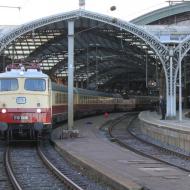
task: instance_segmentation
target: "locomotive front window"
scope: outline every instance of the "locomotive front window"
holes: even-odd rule
[[[16,79],[0,79],[0,91],[14,91],[18,89],[18,80]]]
[[[25,90],[32,91],[45,91],[46,89],[46,81],[43,79],[26,79],[25,81],[24,88]]]

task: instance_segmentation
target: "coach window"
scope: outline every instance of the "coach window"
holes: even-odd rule
[[[79,95],[79,103],[82,104],[82,95]]]
[[[25,82],[24,88],[25,90],[34,91],[45,91],[46,89],[46,81],[43,79],[26,79]]]
[[[57,98],[57,103],[60,104],[60,93],[58,93]]]
[[[18,89],[18,80],[16,79],[0,79],[0,91],[14,91]]]
[[[55,103],[58,104],[58,93],[56,93],[55,96]]]
[[[68,101],[67,100],[66,94],[63,94],[63,102],[64,104]]]
[[[61,104],[63,104],[64,100],[64,96],[65,95],[61,94]]]

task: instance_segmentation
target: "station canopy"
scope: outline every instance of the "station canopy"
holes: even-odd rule
[[[116,90],[123,91],[136,90],[138,89],[143,91],[147,84],[147,80],[155,82],[149,84],[154,86],[158,81],[158,73],[160,73],[162,68],[159,58],[154,51],[145,40],[143,40],[136,35],[115,25],[117,18],[111,18],[113,24],[99,21],[96,19],[79,16],[80,17],[74,19],[75,26],[74,45],[74,81],[85,88],[92,89],[102,89],[112,91]],[[24,63],[29,62],[36,63],[40,63],[42,70],[51,77],[52,80],[58,81],[67,84],[67,79],[68,45],[68,41],[67,37],[68,29],[68,19],[63,19],[51,23],[40,25],[25,32],[12,38],[1,51],[1,72],[5,69],[6,65],[12,63]],[[40,23],[41,19],[21,26],[0,27],[0,39],[12,31],[16,31],[20,27],[32,26],[33,23]],[[54,18],[57,16],[51,16],[46,19]],[[66,15],[72,15],[74,12],[71,12]],[[108,16],[100,15],[101,16],[106,18]]]

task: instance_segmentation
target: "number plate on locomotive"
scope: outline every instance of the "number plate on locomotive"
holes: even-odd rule
[[[28,116],[13,116],[13,120],[28,120]]]
[[[25,104],[26,102],[26,97],[17,97],[16,99],[16,103],[19,104]]]

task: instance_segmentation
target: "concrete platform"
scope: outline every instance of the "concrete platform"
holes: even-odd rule
[[[173,146],[174,149],[177,148],[182,151],[184,151],[185,154],[190,155],[190,119],[184,116],[189,111],[185,110],[183,113],[183,117],[182,121],[177,120],[179,119],[174,120],[170,120],[168,119],[164,120],[160,120],[161,117],[162,116],[155,112],[146,111],[142,112],[139,114],[140,126],[139,125],[142,134],[146,135],[162,143]]]
[[[190,118],[184,116],[188,113],[189,113],[189,110],[184,110],[182,114],[182,121],[179,121],[178,117],[178,113],[177,111],[177,115],[176,119],[171,119],[161,120],[161,115],[159,113],[155,112],[148,111],[144,111],[139,114],[139,118],[144,121],[149,122],[153,124],[161,126],[175,129],[180,130],[185,130],[190,131]]]
[[[169,166],[160,162],[138,155],[111,142],[105,137],[99,129],[99,127],[107,120],[102,116],[98,116],[76,121],[75,124],[76,128],[80,131],[80,138],[72,138],[60,140],[59,138],[62,129],[58,128],[53,132],[52,137],[55,143],[57,148],[65,155],[69,156],[73,163],[80,166],[88,172],[98,176],[99,180],[103,179],[112,185],[115,190],[131,189],[132,190],[139,190],[146,186],[147,189],[160,190],[172,190],[176,189],[185,190],[189,190],[190,184],[190,178],[188,173],[174,167]],[[109,119],[121,116],[123,113],[119,114],[110,114]]]

